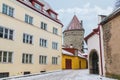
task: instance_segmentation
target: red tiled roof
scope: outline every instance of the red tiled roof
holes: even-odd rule
[[[74,56],[75,54],[75,50],[78,50],[74,48],[62,48],[65,50],[73,54]]]
[[[82,24],[83,23],[79,21],[76,15],[75,14],[72,20],[65,31],[70,30],[72,30],[83,29]]]
[[[82,54],[80,51],[77,50],[79,49],[71,48],[62,48],[62,50],[64,50],[68,52],[69,52],[69,54],[65,53],[62,54],[64,54],[74,56],[76,56],[75,52],[76,54],[76,50],[78,51],[77,55],[79,57],[84,58],[88,58],[83,55]],[[84,53],[83,52],[83,54],[84,54]]]
[[[54,10],[51,9],[51,7],[49,7],[49,5],[44,0],[40,0],[38,1],[38,0],[30,0],[30,1],[34,1],[38,3],[41,5],[44,6],[45,9],[42,10],[39,10],[37,9],[31,4],[31,2],[29,3],[29,1],[27,2],[22,0],[16,0],[24,5],[45,16],[48,17],[50,19],[62,25],[63,28],[63,25],[59,19],[56,18],[56,19],[52,18],[48,13],[47,11],[49,8],[51,11],[57,15],[57,13]],[[29,3],[29,4],[28,3]],[[47,7],[47,8],[46,8]],[[47,10],[46,9],[47,9]]]

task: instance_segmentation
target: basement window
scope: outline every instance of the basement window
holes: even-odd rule
[[[9,72],[3,72],[5,73],[0,73],[0,78],[9,77]]]

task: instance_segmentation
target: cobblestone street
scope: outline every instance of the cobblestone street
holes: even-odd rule
[[[113,79],[102,77],[98,75],[90,75],[88,72],[88,70],[65,70],[61,71],[50,73],[33,76],[20,78],[14,79],[11,80],[116,80],[114,79]]]

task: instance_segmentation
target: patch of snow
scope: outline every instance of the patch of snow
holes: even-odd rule
[[[62,50],[62,54],[70,55],[73,56],[73,54],[72,53],[67,51],[63,49]]]
[[[15,79],[10,79],[13,80],[117,80],[115,79],[108,78],[98,75],[89,74],[89,71],[87,70],[62,70],[62,71],[50,73],[41,75],[32,76],[19,78]]]
[[[81,53],[79,50],[78,52],[78,56],[83,58],[87,58],[83,56],[84,55],[81,55],[85,53]]]

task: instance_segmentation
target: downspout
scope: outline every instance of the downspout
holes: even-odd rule
[[[98,24],[99,36],[99,41],[100,53],[101,65],[101,72],[103,76],[103,67],[102,56],[102,52],[101,39],[101,35],[100,28],[100,24]]]

